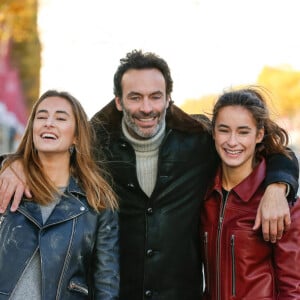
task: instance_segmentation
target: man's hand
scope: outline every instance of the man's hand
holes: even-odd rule
[[[257,230],[262,224],[262,229],[263,237],[265,241],[270,241],[274,243],[282,237],[283,231],[287,231],[289,228],[291,223],[289,206],[285,195],[286,191],[286,185],[281,183],[274,183],[267,187],[258,207],[256,218],[253,230]]]
[[[26,182],[22,163],[19,161],[15,161],[10,166],[6,168],[0,176],[0,213],[4,213],[10,201],[12,200],[11,211],[15,211],[18,207],[21,201],[22,197],[24,193],[29,198],[31,198],[31,194],[25,182]]]

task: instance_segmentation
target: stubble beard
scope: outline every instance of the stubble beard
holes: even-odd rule
[[[130,112],[123,107],[123,115],[126,126],[138,136],[141,138],[145,139],[149,139],[153,137],[159,132],[162,127],[164,122],[165,122],[166,112],[167,107],[166,109],[165,107],[164,111],[160,114],[161,115],[155,116],[159,118],[159,122],[151,132],[145,132],[138,127],[135,123],[132,116],[131,116]]]

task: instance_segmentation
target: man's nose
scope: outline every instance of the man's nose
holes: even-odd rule
[[[148,98],[144,98],[141,104],[140,110],[144,112],[144,113],[148,113],[152,111],[152,107],[151,102]]]

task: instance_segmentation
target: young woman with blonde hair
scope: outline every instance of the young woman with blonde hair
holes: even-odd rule
[[[34,105],[23,137],[15,154],[8,157],[3,166],[2,171],[14,160],[22,161],[25,172],[26,182],[32,194],[31,200],[24,197],[16,213],[12,213],[8,208],[0,217],[0,298],[5,299],[108,299],[118,299],[119,288],[118,235],[117,203],[113,191],[91,156],[92,134],[87,117],[80,103],[70,93],[51,90],[43,94]]]

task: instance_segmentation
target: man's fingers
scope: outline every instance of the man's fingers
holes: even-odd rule
[[[17,161],[12,164],[16,164],[17,168],[15,170],[12,165],[8,167],[1,173],[0,180],[0,213],[4,213],[12,199],[13,201],[11,208],[12,211],[15,211],[18,207],[25,189],[25,185],[21,175],[23,174],[22,169],[17,167],[23,166],[19,164],[21,163]]]
[[[288,231],[290,229],[291,221],[290,212],[284,216],[283,224],[284,226],[284,231]]]
[[[259,209],[258,208],[257,212],[254,225],[252,229],[254,230],[258,230],[261,225],[262,221],[261,214],[261,210]]]
[[[271,219],[265,219],[262,221],[262,225],[263,237],[265,241],[271,241],[272,243],[276,243],[276,241],[281,239],[283,235],[284,232],[289,230],[291,223],[290,214],[286,214],[284,217],[280,217]],[[255,230],[257,229],[255,224],[253,228]]]
[[[267,220],[262,220],[262,229],[263,237],[265,241],[269,241],[270,239],[270,234],[269,236],[270,231],[269,228],[270,230],[269,221]]]
[[[278,223],[279,218],[274,218],[270,220],[270,227],[269,225],[270,231],[270,239],[271,243],[276,243],[277,239],[277,235]]]
[[[1,186],[1,190],[0,197],[2,201],[1,202],[0,213],[4,213],[10,201],[11,200],[14,193],[15,187],[15,185],[10,185],[5,181],[3,181]]]
[[[24,192],[26,197],[28,198],[32,198],[32,195],[28,187],[26,185],[25,191],[26,192]]]
[[[284,219],[285,218],[282,217],[278,218],[277,223],[277,231],[276,240],[280,240],[282,237],[284,230]]]
[[[23,184],[18,184],[20,185],[17,185],[14,195],[13,200],[11,207],[11,210],[12,212],[16,211],[19,206],[20,203],[24,192],[24,188]]]

